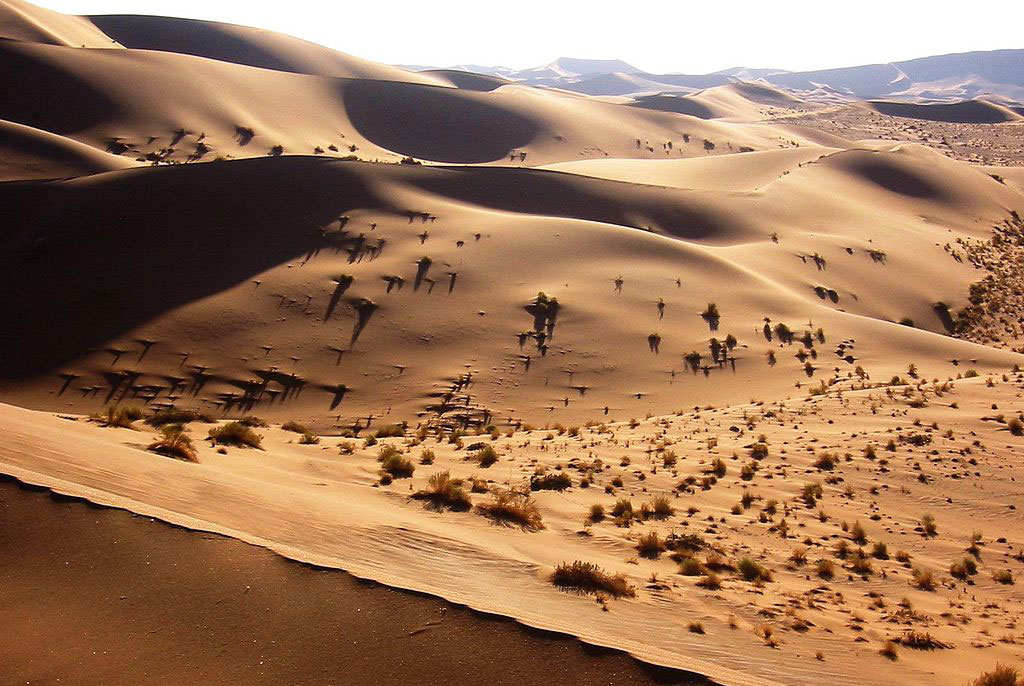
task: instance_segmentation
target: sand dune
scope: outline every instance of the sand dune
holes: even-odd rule
[[[288,72],[334,77],[400,81],[438,85],[442,83],[428,75],[368,61],[289,36],[257,28],[206,21],[142,15],[96,15],[88,18],[99,30],[129,48],[172,52],[208,58],[220,61]]]
[[[868,105],[876,111],[886,115],[945,122],[989,124],[1024,120],[1024,117],[1007,107],[983,100],[969,100],[964,102],[954,103],[920,104],[878,101],[869,101]]]
[[[0,181],[39,178],[74,177],[132,167],[138,164],[124,157],[101,151],[68,138],[20,124],[0,120]]]
[[[16,1],[0,7],[0,204],[6,211],[0,239],[0,473],[90,501],[233,537],[290,557],[432,595],[631,653],[652,665],[636,678],[755,685],[962,683],[995,661],[1020,661],[1024,535],[1019,522],[1024,346],[1024,181],[1017,115],[1002,105],[974,101],[945,106],[815,104],[761,83],[728,83],[687,95],[599,98],[456,71],[406,72],[258,29],[160,17],[64,17]],[[18,681],[38,680],[35,652],[0,638]],[[537,79],[582,79],[589,63],[563,60],[535,71]],[[118,654],[135,644],[116,622],[96,640]],[[891,78],[891,64],[845,73],[852,84]],[[262,451],[229,443],[243,415]],[[211,598],[224,587],[189,566],[185,573]],[[19,576],[17,635],[33,628]],[[173,407],[183,427],[156,430],[154,414]],[[86,656],[77,675],[108,675],[109,663]],[[606,80],[616,88],[648,77],[631,73]],[[306,579],[284,601],[308,602]],[[323,680],[337,680],[337,661],[324,659]],[[595,563],[611,577],[572,567],[572,561]],[[429,671],[453,682],[455,672],[431,661]],[[282,618],[257,635],[289,630]],[[138,642],[157,650],[163,635]]]
[[[22,0],[1,0],[0,5],[0,38],[73,47],[90,48],[118,48],[122,47],[117,41],[99,30],[86,18],[67,15],[36,6]]]

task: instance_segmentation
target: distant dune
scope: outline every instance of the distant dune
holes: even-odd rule
[[[526,72],[404,71],[257,28],[152,16],[63,17],[17,1],[0,3],[0,303],[0,476],[202,532],[216,532],[315,566],[315,573],[269,574],[274,558],[203,567],[209,541],[140,533],[120,518],[44,509],[0,487],[0,508],[19,507],[17,542],[0,551],[0,587],[16,589],[0,616],[0,682],[166,683],[166,675],[234,684],[243,674],[285,683],[344,682],[346,663],[367,683],[558,680],[565,670],[590,683],[685,683],[757,686],[959,685],[1017,657],[1024,623],[1022,497],[1024,437],[1024,150],[1012,92],[1014,50],[803,74],[738,68],[707,76],[642,74],[625,62],[562,59]],[[538,643],[424,604],[364,603],[353,588],[299,631],[294,610],[338,578],[333,568],[587,641],[540,658]],[[338,659],[335,640],[372,624],[372,664]],[[973,99],[983,83],[1002,84],[998,102],[943,99],[955,91]],[[459,651],[486,651],[497,640],[491,677]],[[122,556],[157,567],[162,579],[115,564]],[[30,541],[37,514],[45,540],[18,559]],[[107,560],[89,541],[128,547]],[[643,662],[627,669],[622,650]]]
[[[1024,117],[1010,108],[982,100],[971,100],[958,103],[921,104],[877,101],[871,101],[867,104],[874,110],[886,115],[946,122],[985,124],[990,124],[1014,121],[1021,121]]]

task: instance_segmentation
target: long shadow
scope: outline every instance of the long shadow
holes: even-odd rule
[[[329,320],[341,298],[353,282],[353,277],[349,275],[341,275],[336,280],[337,285],[329,301],[324,318],[325,323]]]
[[[351,335],[350,346],[355,344],[358,338],[368,323],[373,314],[378,308],[377,304],[367,299],[363,299],[354,304],[358,319]]]
[[[414,282],[414,291],[418,291],[426,276],[432,264],[432,260],[427,257],[422,257],[417,263],[417,271]]]
[[[0,379],[28,379],[52,371],[170,310],[225,290],[320,246],[326,239],[317,231],[351,207],[390,207],[370,194],[355,164],[313,158],[289,157],[134,169],[56,183],[0,184],[0,207],[5,207],[5,231],[0,234],[0,302],[5,302],[5,335],[0,336]],[[47,345],[25,346],[31,340],[47,340]]]

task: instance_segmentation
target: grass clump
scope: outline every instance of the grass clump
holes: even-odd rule
[[[320,437],[308,431],[303,433],[298,442],[303,445],[315,445],[320,443]]]
[[[104,425],[110,427],[133,428],[133,422],[143,418],[145,413],[140,407],[133,405],[111,405],[106,408],[100,413],[90,415],[91,419],[98,421]]]
[[[911,584],[921,590],[930,591],[934,591],[936,587],[936,582],[933,574],[931,571],[918,568],[913,569]]]
[[[650,531],[639,538],[636,548],[639,554],[643,557],[654,559],[660,556],[660,554],[666,550],[666,546],[664,542],[656,531]]]
[[[146,449],[156,453],[193,462],[198,462],[197,454],[192,442],[183,424],[165,424],[160,426],[158,438],[149,445]]]
[[[480,504],[476,506],[478,513],[499,524],[512,525],[517,525],[529,531],[535,531],[545,528],[538,508],[529,495],[509,490],[500,490],[494,493],[490,502]]]
[[[568,474],[561,472],[556,474],[552,474],[534,475],[530,481],[530,487],[531,491],[546,490],[564,491],[572,486],[572,481]]]
[[[265,428],[270,425],[263,419],[254,415],[247,415],[238,419],[237,422],[246,427],[253,428]]]
[[[603,593],[616,598],[623,597],[635,597],[635,589],[621,572],[613,575],[606,572],[595,564],[578,560],[571,563],[562,563],[556,569],[552,577],[552,583],[563,590],[584,594],[595,594]]]
[[[241,447],[250,447],[262,450],[262,436],[253,431],[251,427],[239,420],[227,423],[210,429],[209,436],[215,444],[230,445]]]
[[[311,432],[308,427],[300,423],[293,420],[291,420],[281,425],[282,430],[288,431],[300,434],[306,434]]]
[[[392,452],[382,449],[380,453],[384,456],[380,458],[382,471],[394,478],[411,478],[415,470],[415,464],[408,458],[401,454],[396,449]]]
[[[382,438],[399,437],[405,436],[406,431],[405,427],[399,424],[391,424],[380,427],[375,433],[374,436],[378,439]]]
[[[498,461],[498,455],[492,446],[486,445],[473,454],[472,457],[482,468],[488,468]]]
[[[973,681],[969,686],[1024,686],[1024,679],[1022,679],[1018,669],[1011,666],[997,663],[995,669],[989,672],[984,673]]]
[[[437,509],[449,509],[459,511],[465,511],[471,509],[471,500],[459,480],[453,479],[448,471],[433,473],[428,479],[428,487],[413,494],[412,498],[425,501]]]
[[[213,419],[204,414],[194,410],[186,410],[174,408],[165,408],[154,413],[145,419],[145,423],[153,427],[159,427],[168,424],[184,424],[196,421],[208,423],[212,423]]]
[[[746,581],[755,582],[766,582],[772,580],[771,572],[764,566],[749,557],[742,557],[736,564],[736,568],[738,572]]]

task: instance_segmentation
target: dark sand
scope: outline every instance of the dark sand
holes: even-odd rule
[[[647,666],[624,654],[587,646],[574,639],[528,629],[508,620],[481,615],[436,599],[357,580],[342,572],[312,568],[229,538],[176,528],[156,521],[0,480],[0,684],[405,684],[465,683],[510,684],[693,684],[709,682],[678,671]]]

